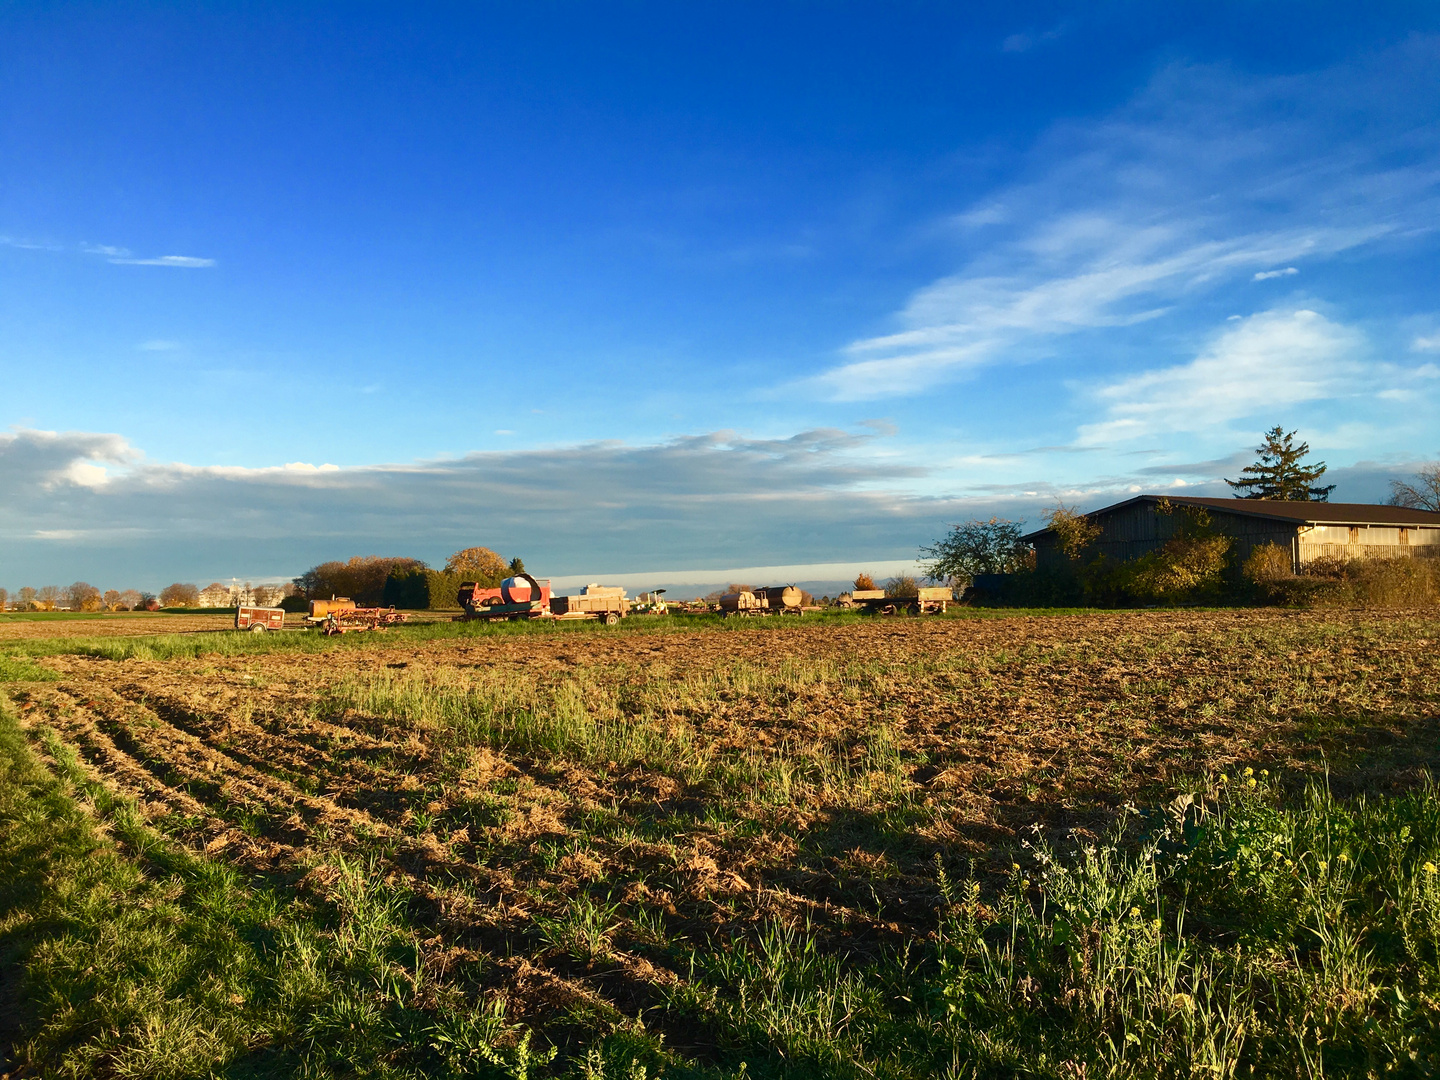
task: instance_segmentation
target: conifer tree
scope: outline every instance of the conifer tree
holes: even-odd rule
[[[1309,452],[1308,443],[1293,444],[1294,431],[1287,433],[1278,425],[1265,433],[1265,443],[1257,449],[1258,461],[1242,469],[1242,479],[1225,481],[1241,498],[1298,501],[1327,501],[1335,485],[1318,486],[1314,483],[1325,473],[1327,466],[1323,461],[1307,466],[1299,463]]]

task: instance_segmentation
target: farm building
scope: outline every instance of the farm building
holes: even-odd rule
[[[198,606],[208,608],[219,608],[231,606],[231,591],[229,586],[216,582],[200,590],[198,596]]]
[[[239,605],[264,604],[278,601],[279,597],[273,594],[284,592],[277,587],[263,586],[252,588],[249,583],[242,585],[235,583],[228,585],[219,582],[215,582],[200,590],[198,597],[198,606],[209,608],[227,608]]]
[[[1386,505],[1141,495],[1085,515],[1102,530],[1092,549],[1113,561],[1125,561],[1157,549],[1173,538],[1184,521],[1178,513],[1166,512],[1162,502],[1177,508],[1198,508],[1207,512],[1213,529],[1235,539],[1235,553],[1242,561],[1259,544],[1275,543],[1291,551],[1293,570],[1321,558],[1440,557],[1440,513]],[[1060,567],[1067,561],[1054,532],[1049,527],[1023,537],[1035,547],[1037,569]]]

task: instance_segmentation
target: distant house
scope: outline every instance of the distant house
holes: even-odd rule
[[[1236,555],[1242,560],[1259,544],[1275,543],[1290,551],[1295,571],[1319,558],[1440,557],[1440,513],[1385,505],[1142,495],[1086,514],[1102,530],[1092,549],[1113,561],[1125,561],[1157,549],[1174,537],[1183,520],[1177,514],[1163,512],[1159,504],[1205,509],[1215,530],[1234,539]],[[1056,568],[1068,562],[1053,531],[1047,527],[1023,537],[1035,547],[1037,569]]]
[[[198,596],[198,606],[208,608],[221,608],[231,606],[231,592],[230,587],[217,582],[210,585],[200,590]]]
[[[199,595],[198,606],[210,608],[226,608],[257,603],[255,592],[248,583],[244,585],[234,584],[227,585],[216,582],[200,590]]]

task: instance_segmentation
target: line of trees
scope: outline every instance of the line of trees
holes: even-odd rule
[[[87,582],[77,582],[67,587],[49,585],[38,588],[25,586],[12,595],[5,589],[0,589],[0,610],[29,611],[48,611],[65,610],[90,612],[135,610],[144,608],[149,602],[156,599],[152,593],[132,589],[103,591]]]
[[[69,586],[24,587],[13,596],[0,588],[0,610],[57,611],[116,611],[196,607],[209,600],[212,606],[232,606],[236,601],[271,606],[292,603],[302,608],[311,600],[346,596],[365,606],[391,606],[415,609],[454,608],[461,583],[474,581],[485,587],[497,587],[504,578],[526,572],[522,558],[506,559],[492,549],[475,545],[453,553],[441,569],[432,569],[422,560],[408,557],[356,556],[344,561],[330,561],[314,566],[285,586],[251,586],[248,582],[238,589],[215,583],[203,590],[193,583],[174,582],[156,594],[132,589],[103,591],[83,581]],[[217,605],[212,602],[220,592],[226,592],[226,602]]]
[[[285,596],[295,590],[293,585],[226,586],[215,582],[203,590],[192,583],[172,583],[157,595],[147,591],[132,589],[103,591],[84,581],[64,587],[51,585],[38,588],[26,586],[13,594],[0,587],[0,611],[54,611],[63,610],[85,612],[152,610],[160,608],[222,607],[233,606],[236,602],[266,605],[279,604]]]
[[[518,557],[508,560],[488,547],[472,546],[453,553],[441,569],[430,568],[423,560],[394,556],[355,556],[348,560],[320,563],[294,579],[297,604],[339,596],[348,597],[361,606],[389,606],[412,609],[448,609],[457,607],[457,594],[462,582],[476,582],[486,588],[497,587],[504,578],[525,572],[524,561]]]

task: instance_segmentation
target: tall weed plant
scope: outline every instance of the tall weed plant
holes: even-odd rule
[[[1045,1077],[1433,1076],[1440,1070],[1440,799],[1433,784],[1395,798],[1341,802],[1317,785],[1292,802],[1252,770],[1217,781],[1204,798],[1185,796],[1153,815],[1127,815],[1106,840],[1063,853],[1036,839],[996,894],[937,868],[938,926],[931,945],[903,949],[879,961],[835,956],[819,933],[771,924],[750,944],[693,956],[694,983],[676,992],[676,1001],[732,1035],[732,1051],[747,1057],[754,1076]],[[772,1072],[754,1067],[762,1052],[779,1059]]]

